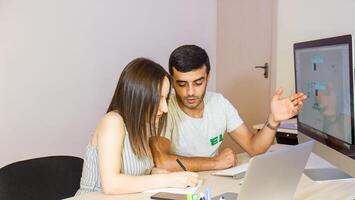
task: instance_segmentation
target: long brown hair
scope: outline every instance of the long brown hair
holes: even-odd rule
[[[137,58],[130,62],[123,71],[120,77],[113,97],[107,112],[114,111],[118,112],[122,116],[128,133],[131,146],[134,153],[138,158],[145,156],[151,157],[151,152],[149,146],[149,137],[154,136],[160,136],[166,127],[167,115],[164,113],[156,125],[156,116],[160,102],[162,85],[165,77],[169,78],[170,85],[168,98],[169,97],[171,88],[171,82],[170,75],[166,72],[162,66],[146,58]]]

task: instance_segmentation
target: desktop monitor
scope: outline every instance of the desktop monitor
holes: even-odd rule
[[[316,40],[297,43],[294,44],[294,59],[295,73],[296,91],[305,93],[308,98],[304,103],[304,105],[297,117],[298,131],[326,145],[335,150],[355,159],[354,110],[354,97],[353,82],[354,76],[352,46],[352,36],[349,35],[335,37]]]

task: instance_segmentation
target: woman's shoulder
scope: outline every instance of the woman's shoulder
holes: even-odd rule
[[[109,128],[112,129],[124,129],[124,122],[123,118],[118,112],[114,111],[109,111],[111,112],[106,113],[101,119],[97,127],[97,128],[102,130],[103,129]]]
[[[125,128],[124,121],[122,117],[118,112],[112,111],[107,113],[102,117],[95,130],[95,134],[96,138],[101,137],[99,138],[106,137],[115,137],[119,136],[123,137],[123,136],[125,133]]]
[[[124,123],[124,121],[121,115],[116,111],[109,111],[111,112],[106,113],[102,118],[100,122],[101,123],[105,124],[108,123],[108,124],[111,123]]]

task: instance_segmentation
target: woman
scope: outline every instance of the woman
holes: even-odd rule
[[[143,58],[139,58],[130,62],[125,68],[120,77],[112,100],[107,112],[98,125],[86,150],[80,187],[76,195],[93,191],[101,191],[105,194],[119,194],[141,192],[145,190],[166,187],[175,187],[182,188],[196,185],[198,181],[198,174],[191,172],[179,172],[159,174],[150,173],[153,167],[152,155],[149,146],[149,138],[153,136],[159,136],[165,128],[166,124],[167,111],[167,103],[171,89],[169,75],[160,65],[150,60]]]

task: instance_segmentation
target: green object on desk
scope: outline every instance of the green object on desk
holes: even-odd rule
[[[187,200],[192,200],[192,194],[188,193],[187,196]]]
[[[199,200],[199,196],[197,194],[193,194],[192,196],[192,200]]]

